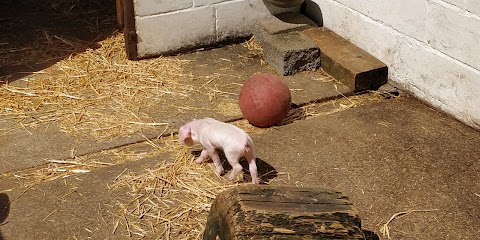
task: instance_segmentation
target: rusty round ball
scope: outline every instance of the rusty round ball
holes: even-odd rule
[[[239,97],[239,103],[242,114],[252,125],[259,127],[269,127],[279,124],[287,115],[291,107],[291,94],[287,85],[277,76],[270,74],[259,74],[253,76],[244,83],[241,89]]]

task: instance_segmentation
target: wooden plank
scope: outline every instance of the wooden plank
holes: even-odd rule
[[[203,239],[216,239],[217,235],[221,239],[344,239],[365,239],[361,228],[361,221],[356,210],[346,197],[339,192],[323,189],[308,188],[276,187],[261,185],[249,185],[234,188],[223,192],[219,194],[212,205],[205,230]]]
[[[321,50],[321,65],[322,69],[344,84],[352,90],[356,92],[362,91],[370,89],[374,89],[386,83],[388,79],[388,68],[384,63],[360,48],[327,28],[323,27],[306,29],[303,34],[313,40]]]
[[[121,0],[122,2],[123,11],[124,35],[125,39],[126,51],[128,59],[132,60],[136,60],[138,55],[137,52],[137,37],[135,25],[134,1],[135,0]]]

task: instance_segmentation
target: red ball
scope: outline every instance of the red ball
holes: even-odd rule
[[[291,94],[287,85],[277,76],[270,74],[259,74],[253,76],[244,83],[241,89],[239,97],[239,103],[242,114],[251,124],[260,127],[269,127],[279,124],[287,115],[291,107]]]

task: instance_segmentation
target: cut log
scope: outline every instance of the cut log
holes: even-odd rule
[[[361,227],[361,221],[356,210],[346,197],[342,193],[325,189],[312,188],[284,187],[261,185],[249,185],[234,188],[220,193],[212,204],[203,238],[205,240],[213,240],[218,238],[222,240],[233,239],[365,239]]]

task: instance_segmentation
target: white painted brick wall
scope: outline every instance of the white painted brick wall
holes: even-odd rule
[[[215,17],[215,11],[212,5],[203,7],[150,16],[144,17],[137,17],[136,22],[137,37],[138,41],[137,48],[138,56],[141,57],[155,56],[161,53],[168,53],[179,49],[197,46],[203,44],[210,44],[216,42]]]
[[[429,5],[429,10],[426,25],[428,43],[434,48],[477,69],[480,69],[480,18],[476,18],[467,13],[463,10],[444,4],[440,4],[443,2],[436,3],[432,1]],[[472,54],[476,52],[478,54]]]
[[[216,5],[215,10],[216,8],[217,23],[216,21],[217,33],[217,40],[222,41],[232,37],[243,37],[248,36],[252,34],[252,27],[257,19],[264,17],[269,14],[265,7],[261,2],[253,0],[248,0],[246,1],[234,1]]]
[[[135,22],[138,40],[137,49],[139,58],[174,52],[186,48],[192,48],[196,46],[206,45],[236,37],[243,37],[251,35],[251,28],[257,19],[271,14],[264,4],[262,0],[152,0],[148,1],[144,0],[134,0],[135,16]],[[276,13],[280,12],[277,8]]]
[[[399,19],[410,19],[415,20],[415,16],[419,16],[417,26],[419,33],[409,32],[399,23],[377,13],[383,11],[392,11],[392,6],[378,5],[368,6],[352,5],[354,0],[314,0],[321,8],[325,26],[335,31],[383,61],[389,66],[389,76],[392,81],[406,89],[421,99],[444,111],[453,115],[470,126],[480,129],[480,42],[480,18],[468,11],[468,0],[466,10],[442,0],[405,0],[406,3],[418,4],[420,1],[425,7],[416,11],[426,11],[426,17],[413,13],[405,13],[400,10],[406,6],[397,6],[396,12]],[[460,4],[465,1],[452,1]],[[408,16],[399,16],[404,14]]]
[[[478,0],[467,0],[466,7],[467,11],[468,11],[480,17],[480,1]]]
[[[192,0],[134,0],[135,12],[135,16],[145,16],[171,12],[184,9],[190,8],[194,5]]]
[[[427,6],[425,1],[415,0],[371,0],[367,1],[351,0],[339,0],[338,2],[346,7],[361,13],[394,29],[420,40],[424,40],[424,29],[425,17],[427,13]]]

